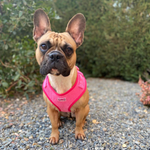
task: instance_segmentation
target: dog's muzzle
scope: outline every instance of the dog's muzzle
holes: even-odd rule
[[[40,73],[43,75],[47,75],[48,73],[56,75],[58,75],[62,74],[64,76],[68,76],[70,73],[70,69],[67,63],[66,59],[64,55],[58,51],[53,51],[47,54],[46,55],[44,58],[44,59],[40,66]]]

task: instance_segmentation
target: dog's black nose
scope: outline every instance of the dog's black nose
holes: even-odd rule
[[[62,58],[62,54],[59,52],[55,51],[48,54],[48,55],[52,62],[53,61],[57,61]]]

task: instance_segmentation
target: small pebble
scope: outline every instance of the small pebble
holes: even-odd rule
[[[125,144],[123,144],[122,147],[125,148],[128,146]]]
[[[103,128],[103,131],[106,132],[108,130],[105,128]]]

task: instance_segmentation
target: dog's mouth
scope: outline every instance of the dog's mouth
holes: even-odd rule
[[[52,68],[51,70],[51,74],[58,75],[59,73],[60,72],[56,69]]]
[[[40,66],[40,72],[43,76],[44,75],[50,74],[55,75],[57,76],[61,74],[62,76],[66,76],[65,77],[70,75],[70,72],[71,70],[67,63],[66,59],[63,57],[60,59],[56,61],[54,61],[50,59],[48,59],[50,58],[46,56]]]

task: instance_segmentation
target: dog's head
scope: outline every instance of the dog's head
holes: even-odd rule
[[[40,9],[38,9],[34,14],[34,22],[33,37],[36,42],[37,42],[36,57],[37,61],[40,66],[40,72],[42,75],[46,75],[49,73],[55,75],[69,76],[71,70],[74,66],[76,62],[76,49],[82,44],[84,36],[85,24],[85,18],[83,14],[79,13],[72,17],[68,23],[67,28],[66,26],[66,31],[62,33],[52,32],[50,22],[48,17],[44,11]]]

